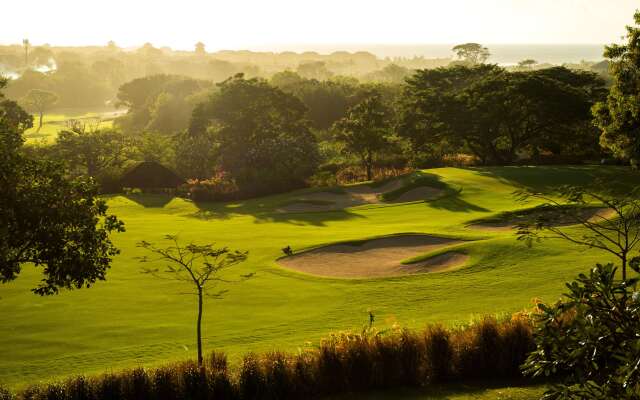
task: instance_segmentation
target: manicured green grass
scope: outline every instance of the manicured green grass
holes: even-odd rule
[[[562,241],[551,241],[528,248],[510,233],[477,231],[465,227],[469,221],[507,211],[536,205],[518,203],[511,194],[522,187],[545,191],[564,183],[590,183],[596,175],[611,180],[624,180],[629,185],[640,184],[640,176],[622,167],[506,167],[469,169],[442,168],[427,171],[449,187],[463,189],[435,201],[424,203],[368,205],[340,211],[284,214],[272,211],[297,194],[272,196],[234,204],[195,204],[186,200],[158,195],[114,196],[109,198],[110,210],[126,222],[127,232],[113,237],[121,251],[108,274],[108,279],[92,288],[62,293],[58,296],[42,298],[28,292],[39,280],[38,271],[27,265],[17,281],[0,286],[0,382],[15,387],[30,382],[79,373],[92,373],[140,365],[153,365],[194,356],[196,298],[182,295],[189,287],[143,275],[137,257],[145,254],[135,244],[142,240],[160,243],[165,234],[178,234],[183,241],[208,242],[250,251],[249,261],[239,266],[234,275],[255,272],[257,277],[241,284],[231,284],[224,300],[207,300],[203,329],[206,349],[226,351],[234,359],[244,352],[277,349],[297,351],[333,331],[363,327],[368,321],[368,309],[376,315],[376,325],[381,328],[397,323],[407,327],[421,327],[430,322],[460,324],[485,314],[511,313],[531,306],[533,297],[553,301],[562,294],[564,282],[598,262],[611,260],[606,254],[575,247]],[[463,245],[470,258],[469,265],[457,271],[380,279],[345,280],[315,277],[288,271],[276,265],[275,260],[282,255],[280,249],[290,244],[294,250],[332,242],[409,232],[431,234],[477,240]]]
[[[117,110],[112,109],[104,110],[67,109],[45,114],[43,118],[43,127],[37,132],[38,120],[38,116],[34,114],[34,127],[26,131],[24,135],[27,141],[31,143],[37,142],[52,143],[58,135],[59,131],[67,128],[67,122],[70,120],[77,120],[84,123],[93,128],[109,128],[112,126]]]

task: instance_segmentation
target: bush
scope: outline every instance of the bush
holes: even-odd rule
[[[9,390],[4,388],[5,387],[0,386],[0,400],[14,400],[15,397]]]
[[[438,383],[445,382],[451,378],[453,371],[452,367],[453,351],[449,332],[440,325],[436,325],[427,328],[425,332],[425,367],[427,380],[432,383]]]
[[[221,173],[213,177],[203,180],[194,179],[190,180],[179,188],[179,193],[197,202],[212,201],[226,201],[240,198],[240,194],[234,181],[225,174]]]
[[[637,290],[638,278],[621,281],[615,280],[616,268],[609,264],[596,266],[588,275],[580,274],[576,280],[567,284],[569,291],[565,296],[565,300],[552,305],[539,304],[539,312],[536,316],[535,349],[528,357],[524,369],[527,374],[535,376],[554,376],[562,379],[562,383],[555,386],[547,393],[550,398],[569,398],[594,399],[599,398],[640,399],[640,336],[640,294]],[[638,258],[631,265],[636,266]]]

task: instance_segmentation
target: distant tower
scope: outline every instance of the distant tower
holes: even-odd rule
[[[205,48],[205,44],[201,42],[199,42],[195,44],[195,53],[198,55],[205,55],[206,53]]]
[[[23,44],[25,55],[25,67],[28,67],[29,65],[29,56],[28,58],[29,53],[30,43],[28,39],[23,39]]]

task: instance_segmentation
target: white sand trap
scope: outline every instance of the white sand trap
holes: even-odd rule
[[[530,212],[525,211],[520,214],[514,213],[500,220],[480,222],[468,225],[469,228],[491,231],[508,231],[516,229],[518,224],[527,222],[529,220],[534,220],[541,215],[544,211]],[[580,211],[581,218],[587,218],[592,221],[597,222],[611,217],[615,212],[608,208],[590,208],[582,208]],[[568,226],[575,225],[576,221],[572,218],[560,212],[558,212],[554,219],[553,226]],[[554,211],[545,211],[548,213],[552,213]]]
[[[360,185],[343,187],[343,193],[317,192],[300,196],[298,201],[294,200],[278,209],[279,212],[303,212],[326,211],[336,210],[368,204],[375,204],[380,203],[379,196],[384,193],[395,190],[402,187],[402,179],[395,179],[387,183],[378,187],[372,187],[369,185]],[[326,203],[331,204],[313,204],[313,202]]]
[[[320,276],[347,278],[370,278],[396,276],[417,273],[442,271],[459,265],[465,261],[459,257],[447,256],[443,255],[418,263],[406,265],[400,264],[403,260],[459,243],[464,241],[425,235],[402,235],[369,240],[363,243],[355,244],[335,244],[322,247],[280,259],[278,263],[283,266],[294,270]]]

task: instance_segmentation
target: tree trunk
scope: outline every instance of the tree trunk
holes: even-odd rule
[[[626,276],[627,258],[625,253],[622,257],[622,281],[625,282],[626,282]]]
[[[44,112],[40,111],[39,116],[39,124],[36,132],[39,132],[42,127],[43,123],[43,113]]]
[[[197,330],[197,348],[198,354],[197,358],[198,362],[198,366],[201,368],[203,365],[202,346],[201,325],[203,309],[203,291],[200,286],[198,289],[198,307]]]
[[[365,165],[367,177],[367,181],[373,180],[372,179],[372,157],[371,153],[367,153],[367,154],[365,157]]]

